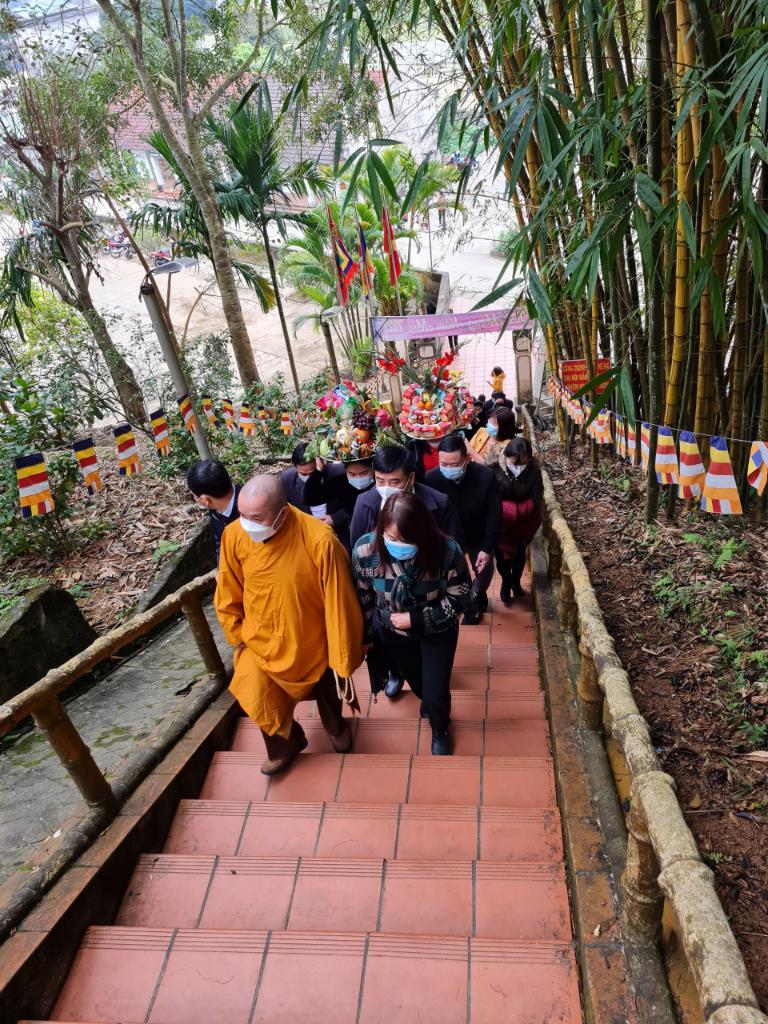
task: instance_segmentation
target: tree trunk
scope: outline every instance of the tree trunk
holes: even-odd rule
[[[260,380],[239,296],[236,277],[229,250],[229,244],[210,176],[206,169],[207,181],[195,182],[190,179],[190,185],[200,205],[208,233],[212,260],[220,292],[223,310],[242,384],[246,388]]]
[[[94,306],[87,279],[80,261],[80,251],[70,231],[59,239],[67,261],[73,289],[67,301],[83,315],[105,361],[127,419],[132,425],[145,425],[147,418],[143,395],[130,366],[115,345],[104,319]]]
[[[298,400],[300,394],[300,385],[292,349],[292,345],[284,312],[276,270],[268,234],[266,223],[262,222],[262,234],[271,278],[275,295],[275,299],[284,339],[292,377]]]
[[[80,298],[80,310],[89,327],[105,361],[127,419],[132,425],[139,426],[146,422],[146,412],[142,393],[130,366],[114,344],[106,323],[100,313],[96,310],[89,298],[85,302]]]
[[[663,373],[664,285],[663,278],[661,232],[652,230],[648,291],[648,369],[650,400],[650,421],[658,425],[661,412]],[[649,177],[660,185],[662,174],[662,149],[661,126],[662,103],[661,38],[661,16],[655,4],[649,2],[646,6],[646,57],[648,80],[647,105],[647,125]],[[651,523],[658,513],[659,487],[654,468],[658,432],[655,426],[651,428],[645,516],[646,522]]]

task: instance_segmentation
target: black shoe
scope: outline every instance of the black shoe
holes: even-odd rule
[[[510,586],[506,584],[502,584],[500,591],[500,599],[504,605],[508,605],[511,600],[511,590]]]
[[[476,625],[480,623],[482,616],[482,612],[478,610],[474,610],[469,612],[465,613],[462,624],[465,625]]]
[[[431,752],[433,756],[446,756],[450,755],[450,739],[448,730],[438,730],[433,727],[432,734],[432,741]]]
[[[395,675],[390,672],[384,690],[385,696],[390,699],[395,698],[401,691],[404,684],[404,680]]]
[[[477,604],[478,610],[481,615],[487,611],[488,607],[488,598],[487,593],[483,593],[477,596]]]

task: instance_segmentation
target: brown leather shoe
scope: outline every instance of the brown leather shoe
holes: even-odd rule
[[[341,733],[335,736],[329,733],[328,734],[335,752],[342,754],[349,753],[352,749],[354,741],[352,731],[348,722],[345,720],[343,729]]]
[[[268,758],[261,765],[261,773],[269,776],[277,774],[287,769],[298,754],[308,746],[308,741],[302,727],[295,720],[292,725],[290,736],[286,739],[278,735],[269,736],[262,730],[264,740]]]

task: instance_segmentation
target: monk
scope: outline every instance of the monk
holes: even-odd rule
[[[235,667],[230,689],[248,716],[261,728],[268,756],[260,770],[269,776],[285,769],[308,744],[302,726],[292,718],[297,702],[311,698],[317,700],[320,717],[335,750],[341,754],[352,749],[352,735],[343,713],[333,674],[348,678],[363,660],[363,622],[351,574],[349,557],[329,526],[289,505],[280,477],[260,475],[245,483],[238,498],[240,517],[223,532],[215,605],[226,639],[235,647]]]

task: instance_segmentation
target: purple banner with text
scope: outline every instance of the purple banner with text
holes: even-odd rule
[[[503,330],[521,330],[528,329],[531,323],[526,314],[518,310],[494,309],[460,313],[413,315],[398,317],[375,316],[371,318],[372,330],[374,341],[385,342],[393,342],[426,338],[482,333],[497,333]]]

